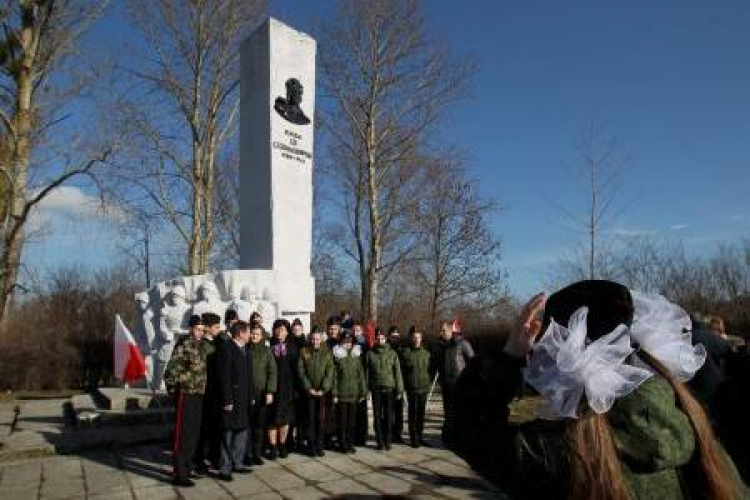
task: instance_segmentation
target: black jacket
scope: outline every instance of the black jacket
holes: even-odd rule
[[[220,343],[216,361],[218,380],[218,391],[219,399],[218,403],[221,414],[221,424],[224,429],[242,429],[250,427],[250,415],[255,391],[253,371],[252,356],[246,349],[240,347],[232,340]],[[222,408],[230,404],[234,406],[231,411],[226,411]]]
[[[456,383],[461,373],[469,362],[475,355],[471,344],[461,336],[454,335],[449,341],[442,341],[435,354],[432,360],[431,372],[438,372],[440,383],[443,388],[452,388]]]

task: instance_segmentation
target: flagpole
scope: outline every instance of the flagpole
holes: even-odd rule
[[[438,378],[438,374],[436,373],[433,379],[430,390],[428,394],[428,396],[426,400],[425,407],[427,407],[433,394],[436,384]]]

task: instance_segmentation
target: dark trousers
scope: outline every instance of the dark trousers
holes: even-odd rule
[[[394,422],[392,432],[393,441],[400,442],[404,439],[402,436],[404,428],[404,420],[403,416],[404,410],[404,399],[403,398],[399,399],[394,399]]]
[[[206,458],[214,467],[218,467],[220,451],[221,435],[220,430],[217,424],[218,418],[218,403],[215,399],[208,396],[204,396],[202,418],[199,436],[198,437],[194,461],[197,467],[204,467]]]
[[[248,430],[247,443],[245,454],[245,459],[259,458],[263,458],[264,447],[266,436],[267,408],[265,397],[265,393],[261,393],[256,396],[252,411],[252,424]]]
[[[373,422],[377,444],[382,445],[390,445],[392,441],[393,423],[394,397],[394,390],[376,390],[372,391],[373,417]]]
[[[176,478],[187,478],[195,453],[201,426],[203,410],[203,396],[198,394],[187,394],[179,390],[176,399],[175,419],[173,437],[173,473]]]
[[[308,406],[307,395],[300,394],[294,401],[295,413],[294,423],[290,426],[287,443],[289,447],[301,452],[304,448],[304,445],[307,440],[307,432],[308,422],[307,418]]]
[[[223,474],[230,474],[233,470],[242,466],[242,461],[245,453],[245,449],[247,442],[247,429],[227,429],[222,432],[221,455],[220,453],[219,471]]]
[[[335,406],[333,402],[333,397],[331,393],[329,393],[324,396],[325,414],[331,418],[326,418],[324,430],[325,442],[326,446],[332,446],[333,439],[338,439],[337,425],[337,421],[335,417]]]
[[[325,397],[318,397],[308,396],[308,430],[307,437],[310,448],[314,451],[321,451],[323,448],[326,423],[326,404]]]
[[[451,442],[451,439],[454,434],[453,427],[455,423],[454,412],[454,387],[446,384],[441,387],[444,413],[444,420],[442,430],[442,439],[445,445]]]
[[[346,451],[354,448],[356,422],[357,402],[339,402],[337,405],[337,430],[340,449]]]
[[[427,393],[421,393],[407,392],[408,406],[408,423],[410,439],[412,443],[418,443],[422,441],[423,437],[425,416],[427,397]]]
[[[354,439],[355,446],[363,446],[366,444],[368,433],[368,402],[366,398],[365,400],[356,404],[355,430]]]

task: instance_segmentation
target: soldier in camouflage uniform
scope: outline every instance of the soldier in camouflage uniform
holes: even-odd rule
[[[206,361],[210,348],[207,343],[202,342],[204,327],[200,316],[195,315],[189,319],[189,339],[176,347],[167,366],[165,380],[168,391],[176,397],[175,421],[173,440],[173,483],[179,486],[193,486],[194,484],[189,478],[190,468],[195,452],[201,426],[203,407],[203,396],[205,391],[207,374]]]

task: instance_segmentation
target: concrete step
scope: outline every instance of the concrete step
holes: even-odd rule
[[[163,394],[154,394],[150,391],[143,389],[101,388],[94,393],[77,395],[70,399],[70,412],[73,417],[75,427],[81,428],[129,426],[145,424],[162,424],[172,421],[174,410],[171,399]]]
[[[155,393],[149,389],[133,388],[126,388],[104,387],[98,389],[94,396],[98,403],[103,409],[117,411],[134,411],[155,408],[168,407],[173,405],[173,400],[166,393],[160,392]]]

